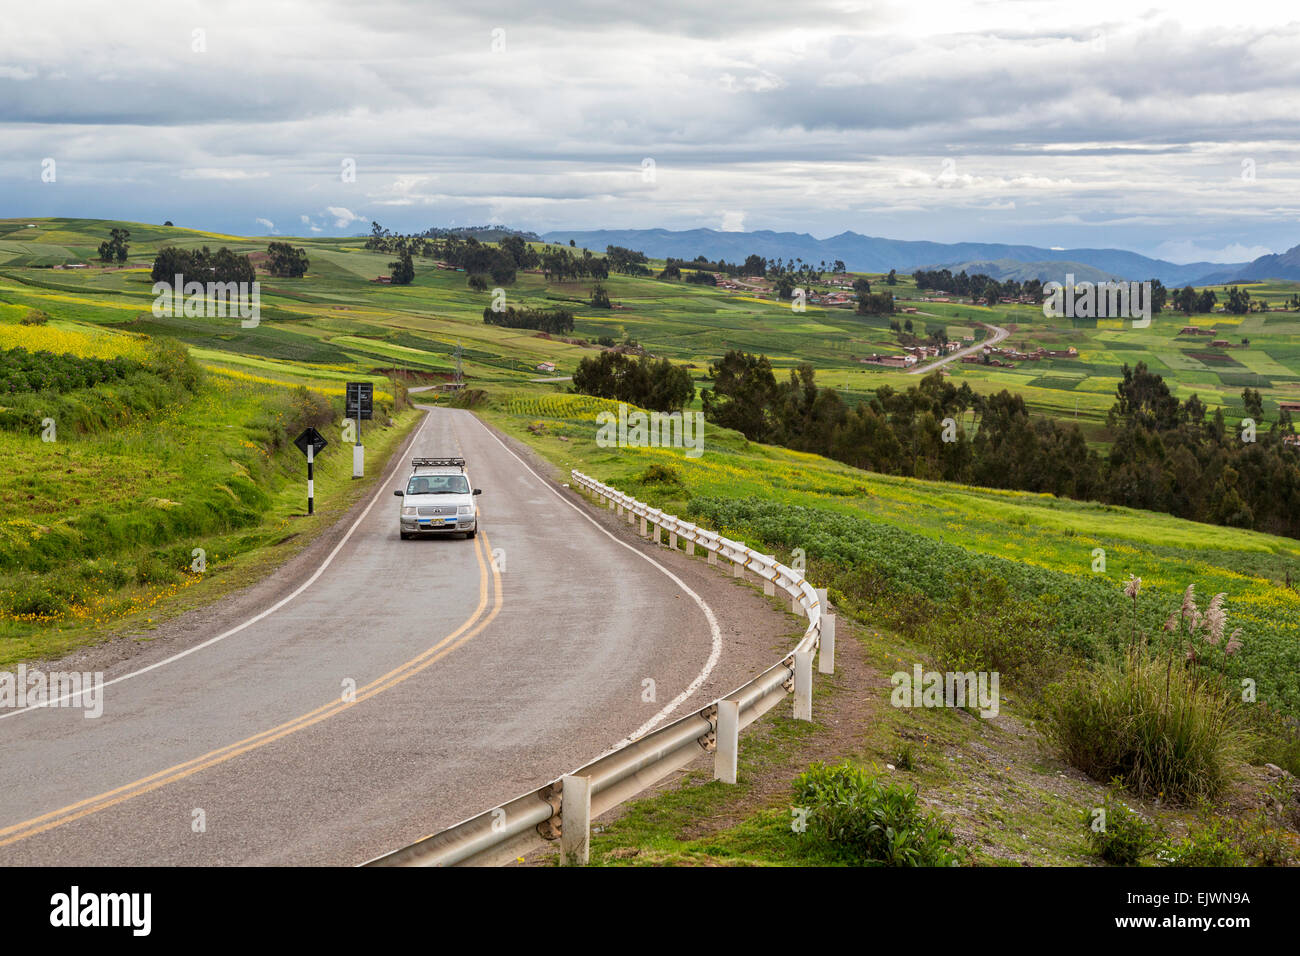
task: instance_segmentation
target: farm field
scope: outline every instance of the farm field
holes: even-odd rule
[[[354,373],[379,368],[403,369],[433,381],[451,375],[458,345],[467,380],[489,383],[526,383],[543,361],[556,364],[555,376],[564,376],[596,348],[482,323],[481,313],[491,297],[465,288],[465,274],[417,259],[415,284],[397,288],[370,281],[386,272],[391,255],[366,251],[360,239],[297,239],[313,262],[304,280],[262,278],[263,319],[257,329],[242,329],[222,320],[154,317],[147,265],[161,245],[227,247],[239,253],[262,253],[266,241],[161,227],[79,220],[39,220],[33,230],[19,220],[0,221],[0,320],[35,307],[61,319],[167,336],[204,350],[209,362],[216,352]],[[965,382],[982,395],[1005,389],[1020,393],[1037,412],[1079,422],[1092,442],[1105,443],[1104,421],[1124,364],[1144,363],[1169,379],[1180,399],[1195,393],[1212,409],[1221,407],[1230,421],[1242,416],[1241,389],[1259,388],[1268,414],[1275,414],[1278,401],[1300,398],[1300,313],[1185,315],[1164,311],[1144,330],[1108,320],[1046,320],[1038,307],[1023,305],[986,306],[918,301],[924,294],[904,275],[893,288],[871,275],[875,288],[891,290],[914,313],[893,318],[912,321],[919,335],[940,327],[953,339],[983,334],[983,322],[1012,330],[1004,345],[1027,351],[1075,346],[1078,358],[1020,362],[1010,369],[953,362],[945,366],[955,384]],[[533,307],[563,306],[575,312],[573,340],[632,339],[654,354],[691,367],[699,381],[710,363],[731,348],[766,354],[778,370],[810,361],[821,383],[841,389],[849,402],[865,399],[884,383],[898,389],[917,382],[915,375],[860,363],[864,355],[902,352],[886,316],[856,316],[851,309],[808,305],[805,312],[748,293],[614,274],[605,282],[615,307],[606,311],[588,306],[589,283],[547,281],[539,274],[522,273],[506,293],[511,304]],[[126,268],[99,268],[92,263],[95,245],[115,225],[132,229],[131,254]],[[1252,295],[1279,306],[1300,288],[1298,283],[1252,283]],[[1178,335],[1186,324],[1215,329],[1235,347],[1210,349],[1210,337]],[[85,270],[36,268],[69,262],[92,262]]]
[[[195,395],[128,427],[155,431],[131,446],[150,497],[170,500],[169,483],[189,481],[156,429],[200,429],[205,420],[235,435],[304,387],[332,408],[336,428],[345,381],[370,380],[385,408],[400,409],[404,384],[443,382],[454,373],[457,347],[468,386],[487,390],[510,428],[527,416],[559,419],[592,406],[562,395],[566,385],[531,381],[570,373],[601,336],[628,340],[690,368],[699,385],[709,362],[733,348],[766,353],[780,370],[806,360],[815,366],[820,383],[841,388],[849,401],[868,397],[883,384],[902,389],[920,380],[903,372],[862,366],[857,357],[898,347],[887,318],[811,306],[803,314],[753,295],[649,278],[613,276],[606,283],[615,307],[605,311],[588,306],[589,286],[525,273],[506,291],[509,302],[535,307],[562,305],[576,312],[576,328],[570,340],[484,324],[481,314],[490,297],[465,288],[465,274],[417,260],[414,285],[395,288],[370,281],[386,272],[390,256],[366,251],[361,239],[296,239],[312,263],[305,279],[264,279],[261,324],[245,330],[234,320],[153,316],[148,262],[161,245],[220,246],[258,255],[266,241],[161,227],[79,220],[0,221],[0,318],[0,348],[28,346],[95,356],[106,341],[128,352],[151,340],[174,339],[186,348],[204,383]],[[690,494],[705,497],[744,487],[763,500],[787,500],[880,525],[898,526],[930,540],[1096,582],[1088,568],[1093,547],[1108,549],[1108,583],[1133,572],[1167,595],[1197,579],[1202,587],[1238,594],[1243,614],[1292,597],[1278,588],[1298,554],[1291,542],[1097,506],[880,477],[791,452],[738,448],[734,436],[688,470]],[[950,379],[986,394],[1005,388],[1020,393],[1038,412],[1081,422],[1091,442],[1105,444],[1105,419],[1122,364],[1143,361],[1170,377],[1180,398],[1192,393],[1239,416],[1241,387],[1260,387],[1268,414],[1280,399],[1300,392],[1300,356],[1286,314],[1198,317],[1162,314],[1146,329],[1060,326],[1031,306],[980,307],[957,303],[918,303],[917,325],[942,325],[952,339],[972,334],[984,322],[1013,331],[1006,344],[1020,349],[1077,347],[1079,359],[1019,363],[1010,370],[952,362]],[[115,225],[132,229],[131,255],[125,268],[52,269],[44,266],[89,261],[99,240]],[[1249,336],[1249,347],[1206,356],[1206,339],[1178,335],[1189,324],[1215,328],[1234,341]],[[84,470],[123,436],[110,432],[67,437],[69,453],[80,442]],[[223,468],[202,479],[220,484],[253,448],[222,450]],[[7,494],[4,521],[30,521],[30,506]],[[906,304],[919,294],[906,276],[893,289]],[[277,476],[272,486],[293,500],[293,488]],[[1291,286],[1277,283],[1266,292],[1281,300]],[[47,318],[44,326],[22,324],[33,311]],[[591,450],[577,440],[564,453]],[[555,373],[537,371],[542,362],[555,363]],[[277,460],[280,470],[292,468],[292,457]],[[40,507],[58,509],[52,493]],[[9,443],[33,440],[6,434]]]

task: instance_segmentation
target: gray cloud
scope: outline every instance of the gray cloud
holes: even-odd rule
[[[906,238],[1014,240],[1051,245],[1108,244],[1140,249],[1284,248],[1294,243],[1300,91],[1299,23],[1195,4],[1130,12],[1122,3],[1005,2],[957,5],[927,14],[901,3],[739,3],[724,12],[688,1],[618,9],[587,0],[557,10],[519,1],[463,8],[382,0],[378,4],[225,2],[157,8],[129,0],[106,8],[86,2],[7,10],[0,22],[0,196],[11,215],[67,213],[143,218],[215,216],[193,224],[236,230],[257,219],[351,233],[372,215],[399,229],[489,216],[537,227],[746,225],[829,234],[847,229]],[[58,183],[40,183],[43,157],[59,160]],[[356,182],[339,178],[343,159],[356,162]],[[653,184],[640,175],[644,157],[657,163]],[[1257,175],[1242,179],[1246,159]]]

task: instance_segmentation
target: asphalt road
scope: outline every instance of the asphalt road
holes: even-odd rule
[[[754,591],[740,588],[704,563],[645,544],[541,475],[467,411],[431,410],[393,470],[311,553],[279,570],[260,586],[179,624],[180,637],[110,666],[102,716],[91,720],[73,706],[0,712],[0,864],[359,864],[544,783],[652,724],[672,716],[703,706],[777,658],[771,649],[795,627]],[[404,484],[410,456],[464,454],[481,497],[478,538],[399,540],[393,489]]]

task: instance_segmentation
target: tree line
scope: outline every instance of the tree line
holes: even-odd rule
[[[540,270],[547,280],[607,279],[612,267],[610,258],[594,256],[589,250],[578,251],[550,245],[539,251],[528,243],[522,235],[504,235],[495,246],[480,241],[472,235],[462,236],[439,230],[429,230],[426,234],[409,236],[393,234],[377,222],[372,222],[371,233],[365,244],[367,250],[397,254],[399,264],[416,257],[443,262],[466,272],[469,285],[477,290],[486,289],[489,283],[496,286],[512,285],[520,270]]]
[[[598,355],[582,359],[573,375],[571,392],[621,401],[651,410],[667,412],[679,411],[695,398],[695,387],[688,370],[674,365],[666,359],[655,361],[644,355],[635,360],[620,352],[604,351]]]
[[[152,282],[173,282],[178,275],[182,277],[182,282],[251,283],[256,280],[256,272],[249,257],[234,252],[225,246],[213,253],[206,245],[200,249],[189,249],[167,246],[158,250],[151,272]]]
[[[206,245],[200,249],[187,249],[166,245],[157,252],[151,271],[151,281],[156,282],[174,282],[177,275],[181,275],[183,281],[252,283],[256,277],[256,272],[249,255],[236,253],[224,246],[213,253]],[[303,247],[295,248],[285,242],[273,242],[268,245],[266,266],[269,274],[276,277],[302,277],[309,267],[309,260]]]
[[[574,316],[572,312],[563,308],[544,309],[517,308],[511,305],[497,312],[490,307],[485,307],[482,314],[484,323],[503,327],[544,332],[550,334],[559,334],[574,331]]]
[[[1159,511],[1194,520],[1300,537],[1300,461],[1297,449],[1282,442],[1294,429],[1286,411],[1265,430],[1259,393],[1244,392],[1243,402],[1259,428],[1253,442],[1227,427],[1221,408],[1211,415],[1195,394],[1181,403],[1145,364],[1125,368],[1108,421],[1115,441],[1105,457],[1090,449],[1079,426],[1031,416],[1022,397],[1005,390],[985,398],[965,384],[957,388],[936,372],[903,391],[882,385],[871,399],[850,408],[834,389],[817,386],[813,367],[803,364],[779,381],[767,358],[733,350],[709,366],[709,386],[700,393],[707,421],[742,432],[749,439],[823,455],[857,467],[883,473],[1042,493]]]

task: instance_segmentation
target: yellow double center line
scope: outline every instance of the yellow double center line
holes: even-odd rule
[[[503,604],[501,575],[498,568],[484,557],[491,554],[486,535],[480,530],[474,546],[480,572],[479,602],[473,614],[455,630],[424,652],[357,690],[351,698],[332,702],[275,727],[123,786],[0,830],[0,848],[93,814],[183,779],[316,724],[401,683],[433,664],[476,636],[496,618]],[[491,610],[483,617],[489,602],[489,577],[491,581]]]

